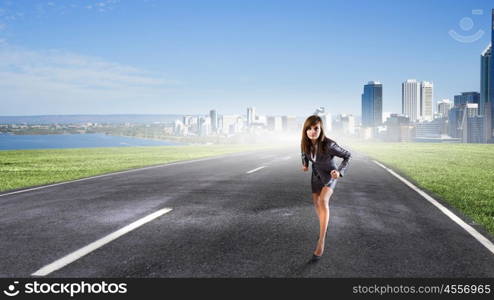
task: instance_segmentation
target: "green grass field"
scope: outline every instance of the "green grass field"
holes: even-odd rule
[[[447,202],[464,213],[477,223],[483,225],[490,233],[494,235],[494,144],[475,144],[413,143],[374,143],[348,142],[349,146],[355,150],[372,157],[390,167],[401,172],[417,182],[420,186],[438,195]]]
[[[97,148],[69,149],[29,150],[0,151],[0,191],[4,191],[65,181],[117,171],[177,161],[194,159],[237,152],[273,148],[273,146],[265,145],[193,145],[189,146],[132,147]]]

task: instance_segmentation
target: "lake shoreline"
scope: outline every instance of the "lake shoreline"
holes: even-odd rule
[[[57,134],[35,135],[19,135],[8,133],[2,133],[0,136],[0,151],[11,150],[59,149],[82,148],[118,147],[163,146],[183,146],[188,144],[170,140],[154,139],[139,137],[116,135],[103,133]]]

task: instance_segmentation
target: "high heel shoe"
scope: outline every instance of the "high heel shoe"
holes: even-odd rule
[[[319,261],[322,257],[322,255],[318,256],[318,255],[313,254],[311,260],[310,258],[310,262],[315,262]]]

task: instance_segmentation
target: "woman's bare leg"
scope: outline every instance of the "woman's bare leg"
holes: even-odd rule
[[[326,234],[329,221],[329,217],[330,213],[329,208],[329,200],[333,192],[333,190],[329,187],[324,186],[321,192],[317,201],[317,205],[318,213],[320,224],[320,233],[318,243],[315,251],[314,252],[315,255],[320,256],[323,254]]]
[[[320,194],[321,193],[312,193],[312,198],[315,210],[318,217],[319,219],[319,214],[318,201]]]

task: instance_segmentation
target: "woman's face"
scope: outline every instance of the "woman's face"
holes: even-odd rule
[[[318,139],[321,132],[320,122],[319,122],[314,125],[313,125],[308,129],[307,129],[306,133],[309,139],[313,140],[314,141]]]

